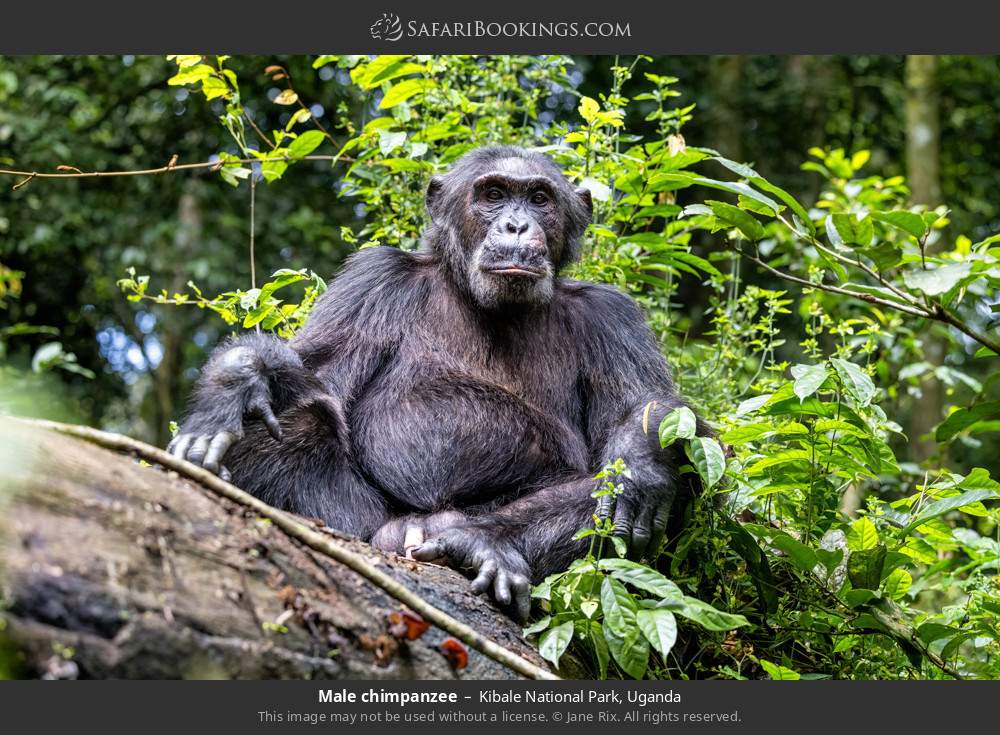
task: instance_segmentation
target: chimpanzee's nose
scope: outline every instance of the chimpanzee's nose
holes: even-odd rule
[[[529,227],[529,222],[525,219],[515,217],[511,217],[506,220],[504,224],[504,228],[508,234],[520,235],[527,231]]]

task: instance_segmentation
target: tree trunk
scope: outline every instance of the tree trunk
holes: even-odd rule
[[[906,149],[907,173],[911,194],[911,203],[933,208],[941,204],[939,144],[940,136],[939,105],[936,76],[937,56],[910,55],[906,57],[905,70],[906,104]],[[944,398],[941,382],[930,374],[923,382],[921,388],[922,394],[913,407],[908,431],[912,445],[913,459],[917,462],[927,461],[939,448],[929,435],[941,420]],[[923,339],[924,359],[935,367],[942,365],[945,351],[941,338],[929,329]]]
[[[433,626],[412,642],[393,635],[387,618],[403,609],[400,603],[356,573],[292,538],[268,520],[188,479],[67,436],[0,418],[0,674],[62,678],[515,678],[513,671],[470,649],[467,668],[455,670],[439,646],[449,635]],[[469,590],[468,580],[451,570],[379,553],[363,543],[329,534],[434,605],[537,666],[545,664],[520,635],[520,627]]]

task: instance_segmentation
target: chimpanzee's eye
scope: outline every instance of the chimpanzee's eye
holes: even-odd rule
[[[487,200],[493,202],[497,202],[503,199],[503,193],[498,187],[492,187],[486,191],[485,196]]]
[[[549,198],[547,194],[541,191],[539,191],[534,193],[531,197],[531,202],[536,205],[543,206],[549,202]]]

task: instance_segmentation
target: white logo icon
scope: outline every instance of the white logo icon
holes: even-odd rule
[[[382,17],[370,27],[370,32],[373,39],[389,41],[397,41],[402,37],[403,31],[401,21],[398,15],[390,13],[383,13]]]

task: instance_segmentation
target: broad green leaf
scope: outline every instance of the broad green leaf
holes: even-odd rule
[[[865,515],[852,523],[848,531],[847,536],[848,549],[852,551],[871,549],[876,547],[879,542],[879,538],[877,528]]]
[[[391,87],[385,95],[379,105],[379,109],[389,109],[398,105],[416,95],[423,94],[437,86],[437,83],[431,79],[421,78],[405,79]]]
[[[244,319],[243,324],[243,328],[250,328],[256,325],[265,319],[279,304],[275,301],[262,304],[249,313]]]
[[[794,384],[794,388],[795,395],[799,397],[800,401],[815,393],[822,385],[828,377],[828,372],[827,367],[821,363],[814,365],[794,365],[791,370],[792,374],[795,378]]]
[[[323,141],[325,137],[324,132],[317,130],[311,130],[302,133],[291,142],[288,147],[288,156],[296,158],[308,155],[314,151]]]
[[[379,144],[379,148],[382,154],[386,155],[397,148],[401,147],[405,142],[407,136],[406,132],[394,132],[386,130],[378,130]]]
[[[598,565],[600,569],[610,572],[615,579],[663,598],[682,598],[683,594],[677,585],[657,571],[649,567],[627,559],[609,557],[599,560]]]
[[[903,278],[907,287],[913,290],[919,291],[929,296],[937,296],[948,292],[964,278],[970,274],[972,267],[971,263],[956,263],[937,267],[931,270],[916,269],[904,271]]]
[[[572,638],[574,628],[572,620],[557,626],[543,633],[539,640],[539,654],[545,659],[551,662],[554,666],[558,666],[559,660],[567,648]]]
[[[947,442],[959,433],[981,421],[1000,417],[1000,401],[989,401],[966,408],[960,408],[949,415],[936,429],[935,438],[938,442]]]
[[[852,550],[848,558],[848,576],[854,588],[877,590],[881,581],[887,550],[885,544],[878,544],[876,547],[859,550]]]
[[[637,614],[637,625],[646,639],[664,658],[673,647],[677,637],[677,623],[674,614],[668,610],[660,608],[640,609]]]
[[[759,659],[760,663],[769,676],[771,680],[785,681],[792,680],[800,680],[801,677],[799,673],[791,669],[781,665],[773,663],[763,659]]]
[[[580,116],[588,123],[592,122],[600,111],[600,106],[598,102],[592,98],[584,96],[581,99],[578,109]]]
[[[618,637],[625,638],[631,632],[635,632],[635,622],[637,607],[635,600],[628,592],[622,583],[611,577],[604,577],[601,588],[601,600],[604,617],[604,627],[614,632]]]
[[[735,193],[757,201],[776,212],[782,209],[780,205],[772,199],[758,192],[745,184],[733,182],[725,182],[706,178],[694,177],[690,183],[697,184]]]
[[[527,627],[523,628],[522,632],[522,636],[526,638],[530,636],[538,633],[546,629],[552,621],[551,616],[546,616]]]
[[[708,200],[707,203],[718,218],[723,220],[731,226],[739,229],[746,239],[755,242],[764,238],[765,234],[764,228],[754,216],[735,206],[720,201]]]
[[[784,552],[797,568],[804,572],[811,572],[818,563],[818,558],[815,552],[809,547],[793,538],[787,534],[782,533],[777,535],[771,540],[772,546]]]
[[[884,582],[883,590],[886,595],[895,600],[900,600],[906,595],[912,584],[912,577],[908,571],[897,568],[891,572]]]
[[[606,623],[603,628],[604,636],[611,654],[618,665],[630,676],[635,679],[641,679],[645,676],[647,669],[650,649],[645,637],[641,635],[637,627],[633,627],[625,636],[609,628]]]
[[[725,444],[732,445],[738,445],[745,444],[775,433],[773,425],[767,422],[760,422],[735,427],[723,434],[720,438]]]
[[[715,439],[707,437],[696,437],[687,441],[685,447],[687,455],[701,477],[705,490],[711,489],[721,480],[725,472],[726,462],[723,451]]]
[[[899,534],[905,535],[926,522],[950,512],[981,501],[997,498],[998,494],[993,489],[973,489],[957,495],[936,501],[926,506]]]
[[[763,394],[745,400],[740,403],[736,410],[736,416],[742,416],[751,413],[755,411],[770,401],[774,394]]]
[[[695,622],[710,631],[723,632],[750,625],[749,621],[743,616],[718,610],[711,605],[695,598],[686,597],[679,603],[666,601],[657,606],[668,608],[678,614]]]
[[[610,658],[610,652],[605,634],[601,624],[595,621],[590,621],[587,625],[586,636],[592,647],[597,660],[599,677],[602,680],[607,679],[607,675]]]
[[[902,210],[888,212],[876,212],[872,214],[873,217],[919,239],[923,238],[927,234],[928,228],[920,214]]]
[[[696,427],[696,417],[692,410],[685,406],[681,406],[674,409],[664,417],[659,427],[659,438],[661,447],[666,447],[679,439],[691,439],[695,437]]]
[[[875,395],[876,389],[871,378],[862,368],[851,362],[838,358],[831,358],[831,363],[839,375],[847,392],[863,406],[869,404]]]

